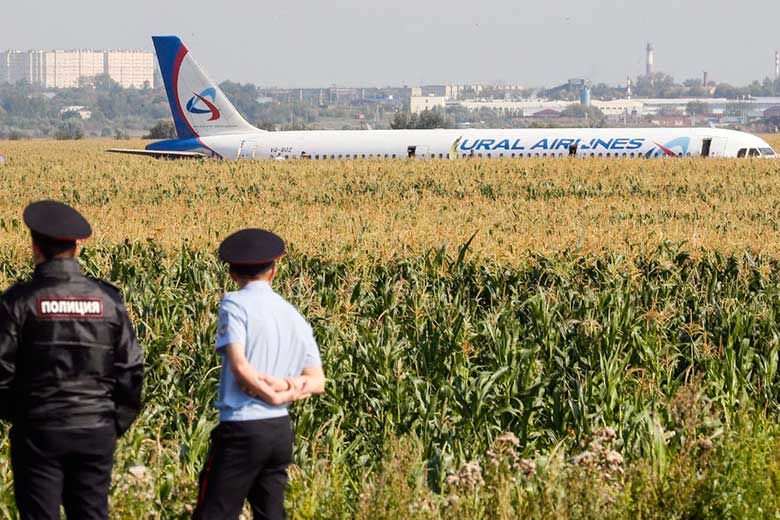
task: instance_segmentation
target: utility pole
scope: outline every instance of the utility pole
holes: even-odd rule
[[[652,43],[648,43],[646,49],[646,75],[652,84],[654,84],[654,47]]]

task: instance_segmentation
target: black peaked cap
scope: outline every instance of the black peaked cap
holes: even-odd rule
[[[50,200],[45,200],[32,203],[26,207],[23,213],[23,220],[30,230],[41,235],[57,240],[68,241],[82,240],[91,236],[92,232],[91,226],[83,216],[75,209],[65,204]]]
[[[222,261],[234,265],[256,265],[268,263],[277,259],[285,253],[285,245],[281,237],[269,231],[261,229],[243,229],[228,236],[221,244],[219,248],[219,257]]]

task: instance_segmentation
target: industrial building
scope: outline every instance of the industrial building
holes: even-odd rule
[[[780,106],[780,98],[772,97],[764,97],[737,101],[721,98],[667,98],[659,99],[647,98],[619,99],[606,101],[592,100],[591,105],[597,108],[614,124],[630,123],[638,118],[655,117],[689,117],[687,110],[690,104],[699,103],[706,107],[705,114],[699,123],[709,120],[717,123],[728,117],[729,112],[738,112],[740,119],[760,118],[767,109]],[[523,117],[532,117],[541,112],[545,112],[549,115],[553,111],[561,112],[573,102],[568,101],[536,99],[515,101],[501,100],[471,100],[451,101],[438,98],[431,98],[431,104],[438,106],[459,106],[470,111],[479,111],[485,109],[495,110],[508,115]],[[411,99],[412,112],[419,112],[427,107],[423,99]]]
[[[133,50],[38,50],[22,51],[8,50],[0,53],[0,82],[16,83],[21,81],[46,88],[71,88],[78,87],[83,79],[93,78],[98,75],[106,74],[124,88],[141,88],[153,86],[155,59],[153,53]]]

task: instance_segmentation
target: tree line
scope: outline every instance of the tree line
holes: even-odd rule
[[[46,137],[62,139],[77,139],[85,136],[121,138],[131,136],[159,139],[174,137],[175,133],[165,92],[161,85],[155,88],[125,89],[106,75],[80,81],[79,88],[47,90],[24,83],[0,85],[0,139],[16,139],[28,137]],[[266,130],[298,130],[322,127],[347,129],[369,128],[448,128],[459,126],[523,127],[533,124],[519,115],[493,112],[486,110],[467,112],[454,107],[415,114],[405,111],[401,99],[388,104],[359,100],[339,104],[325,105],[293,97],[284,100],[267,96],[262,88],[254,84],[225,81],[219,85],[242,115],[252,124]],[[641,75],[633,82],[632,92],[635,97],[695,97],[699,98],[716,97],[734,100],[731,112],[737,114],[742,110],[739,101],[753,97],[780,95],[780,82],[768,78],[739,87],[724,83],[709,82],[705,86],[700,79],[691,79],[678,83],[669,75],[659,72],[650,77]],[[603,113],[592,110],[585,114],[577,104],[579,93],[575,88],[536,92],[552,98],[568,100],[574,103],[561,116],[582,119],[587,126],[600,126],[604,124]],[[591,86],[594,99],[613,99],[626,96],[625,87],[602,84]],[[90,113],[87,119],[79,112],[68,107],[84,107]],[[696,115],[699,105],[689,106],[689,113]],[[535,93],[532,88],[520,92],[526,97]]]
[[[736,86],[723,82],[708,81],[707,85],[703,85],[703,78],[695,78],[687,79],[679,83],[672,76],[662,72],[656,72],[652,76],[640,75],[632,81],[632,96],[646,98],[723,98],[733,100],[741,100],[758,97],[780,96],[780,80],[775,80],[768,78],[761,80],[755,80],[744,86]],[[591,94],[593,98],[607,100],[625,98],[628,90],[625,85],[616,86],[603,83],[598,83],[591,86]],[[541,90],[540,94],[551,99],[575,101],[579,99],[579,89],[558,89]]]

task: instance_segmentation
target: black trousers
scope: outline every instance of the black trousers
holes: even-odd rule
[[[60,504],[64,505],[67,518],[83,520],[108,520],[108,497],[113,459],[116,443],[116,427],[111,425],[95,428],[71,429],[33,429],[13,426],[11,430],[11,461],[14,478],[14,493],[21,520],[60,520]]]
[[[273,520],[286,518],[284,507],[284,493],[287,481],[287,468],[292,460],[293,433],[289,416],[251,421],[221,422],[211,433],[211,444],[208,456],[200,477],[200,486],[197,505],[193,518],[199,520],[233,520],[239,517],[245,500],[249,500],[255,520]]]

